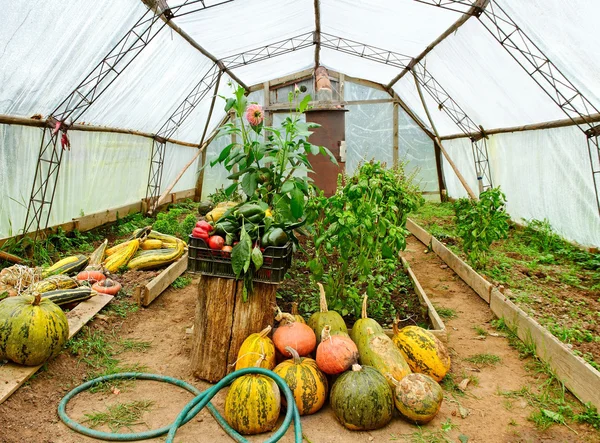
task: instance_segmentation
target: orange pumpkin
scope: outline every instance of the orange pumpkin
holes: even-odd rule
[[[339,374],[349,369],[353,364],[357,363],[359,355],[357,347],[347,334],[343,334],[339,333],[333,336],[330,334],[331,328],[328,324],[323,329],[321,337],[321,342],[317,349],[316,358],[317,366],[324,372],[331,375]]]
[[[286,349],[287,346],[294,348],[300,356],[305,356],[311,353],[314,349],[316,345],[316,337],[312,329],[305,324],[295,321],[295,318],[290,314],[284,312],[283,317],[286,322],[277,328],[273,335],[273,341],[277,349],[285,356],[290,357],[291,355]]]

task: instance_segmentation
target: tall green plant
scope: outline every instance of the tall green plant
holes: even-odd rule
[[[408,232],[405,227],[408,214],[417,208],[422,199],[417,186],[413,182],[413,176],[407,176],[403,164],[388,170],[381,163],[373,161],[362,165],[354,176],[339,181],[336,193],[328,199],[322,195],[311,200],[309,204],[314,221],[315,237],[315,257],[307,263],[315,280],[324,282],[331,306],[337,310],[359,313],[361,299],[357,291],[348,290],[349,285],[367,284],[369,295],[373,295],[374,289],[372,281],[368,278],[384,259],[397,258],[399,252],[405,248]]]
[[[463,241],[463,249],[472,264],[476,267],[486,267],[490,245],[495,241],[507,237],[509,228],[508,221],[510,217],[505,211],[506,198],[499,186],[481,193],[479,200],[471,200],[463,197],[455,202],[455,209],[457,232]]]

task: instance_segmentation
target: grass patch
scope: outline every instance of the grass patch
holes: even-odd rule
[[[79,362],[86,364],[89,369],[87,373],[86,379],[89,380],[108,375],[124,372],[142,372],[148,369],[144,366],[139,364],[123,364],[115,357],[122,352],[135,348],[138,350],[149,348],[150,344],[146,342],[138,342],[134,340],[123,340],[119,341],[115,336],[114,332],[110,334],[98,331],[92,331],[86,327],[67,343],[67,348],[73,356],[77,356]],[[114,381],[100,383],[91,388],[89,392],[110,392],[113,387],[118,387],[123,388],[131,385],[133,381],[121,380],[112,380]]]
[[[488,335],[488,333],[483,327],[479,326],[474,326],[474,329],[477,334],[484,337]]]
[[[150,342],[136,340],[134,339],[121,339],[118,344],[122,349],[122,351],[126,351],[143,352],[150,348],[151,344]]]
[[[454,374],[450,373],[447,373],[440,383],[443,389],[453,394],[460,396],[464,396],[465,393],[458,387],[458,384],[455,379]]]
[[[192,283],[192,279],[193,278],[180,276],[175,279],[171,285],[174,289],[182,289],[188,286]]]
[[[85,420],[82,422],[88,424],[90,428],[95,428],[99,426],[106,425],[110,428],[111,432],[115,433],[124,428],[133,431],[132,426],[146,424],[141,419],[144,413],[148,412],[155,403],[148,400],[140,400],[127,403],[118,403],[107,407],[106,412],[96,412],[85,414]]]
[[[435,306],[435,309],[439,316],[444,319],[452,319],[457,317],[456,311],[454,309],[450,308],[441,307]]]
[[[494,354],[480,353],[482,354],[476,354],[470,357],[464,359],[465,361],[483,366],[495,366],[501,362],[501,358]]]
[[[531,343],[529,344],[523,342],[519,338],[506,324],[503,318],[499,318],[501,319],[492,320],[491,325],[496,329],[506,334],[510,345],[514,348],[519,352],[519,358],[523,359],[531,356],[535,356],[535,345]]]
[[[125,318],[128,314],[138,312],[139,308],[138,304],[136,303],[125,300],[117,300],[113,299],[109,305],[105,308],[107,312],[113,312],[121,318]]]

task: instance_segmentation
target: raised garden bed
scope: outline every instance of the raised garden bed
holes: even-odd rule
[[[492,311],[498,318],[502,318],[508,327],[516,333],[522,341],[535,347],[536,353],[541,360],[547,363],[568,388],[584,403],[589,402],[600,408],[600,373],[597,369],[597,362],[593,361],[594,366],[573,351],[572,347],[565,344],[552,335],[535,316],[529,314],[514,303],[509,298],[510,292],[500,285],[505,294],[479,274],[460,257],[460,251],[456,253],[444,245],[434,236],[429,233],[412,220],[406,226],[419,240],[429,247],[470,286],[484,300],[489,304]],[[589,343],[598,344],[597,334]],[[456,242],[455,238],[451,238],[450,243]]]
[[[384,294],[383,299],[371,300],[369,306],[381,303],[386,307],[380,311],[374,312],[369,309],[369,317],[373,317],[384,327],[387,334],[392,335],[392,322],[396,314],[400,319],[399,327],[411,325],[417,325],[429,330],[441,340],[445,342],[447,338],[446,327],[415,276],[406,260],[402,257],[398,262],[395,272],[388,281],[383,282],[375,291]],[[301,240],[304,251],[300,250],[295,253],[291,268],[286,278],[277,289],[277,301],[280,308],[285,312],[291,312],[291,303],[295,301],[299,303],[299,311],[306,319],[318,309],[318,292],[310,278],[310,271],[306,265],[306,260],[313,253],[311,243],[305,240]],[[353,312],[343,315],[347,325],[350,329],[358,317]]]
[[[512,225],[507,238],[493,243],[487,266],[477,269],[472,281],[467,281],[488,304],[492,287],[498,287],[508,299],[512,301],[595,368],[600,370],[600,281],[600,255],[584,251],[566,242],[553,233],[541,222],[534,222],[531,228],[524,228]],[[435,252],[445,260],[452,260],[450,251],[466,264],[467,260],[461,248],[461,240],[456,234],[452,204],[426,204],[413,216],[407,227],[425,244],[431,244]],[[465,280],[466,267],[460,266],[456,272]],[[415,222],[422,226],[424,232],[415,231]],[[436,238],[433,242],[429,237],[429,233]]]

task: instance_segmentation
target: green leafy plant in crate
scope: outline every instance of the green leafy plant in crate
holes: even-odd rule
[[[236,194],[241,189],[247,200],[268,209],[271,216],[265,217],[254,227],[243,220],[234,232],[228,232],[228,240],[240,239],[231,252],[232,267],[237,278],[245,278],[244,297],[252,290],[252,274],[262,266],[263,259],[259,244],[263,238],[278,229],[282,230],[297,244],[294,232],[306,223],[305,211],[306,199],[314,194],[314,186],[307,174],[313,170],[308,159],[309,154],[328,156],[332,161],[337,162],[330,151],[323,147],[314,145],[307,140],[312,130],[320,125],[301,121],[301,116],[308,108],[311,97],[307,95],[302,100],[298,100],[301,91],[298,87],[289,93],[290,112],[279,128],[264,126],[264,113],[260,105],[248,102],[244,89],[240,87],[235,90],[235,97],[226,98],[225,112],[233,111],[236,117],[235,121],[225,124],[221,130],[221,136],[235,136],[236,141],[226,146],[210,164],[222,164],[230,174],[227,178],[234,182],[223,191],[228,198]],[[240,208],[233,208],[227,216]]]

